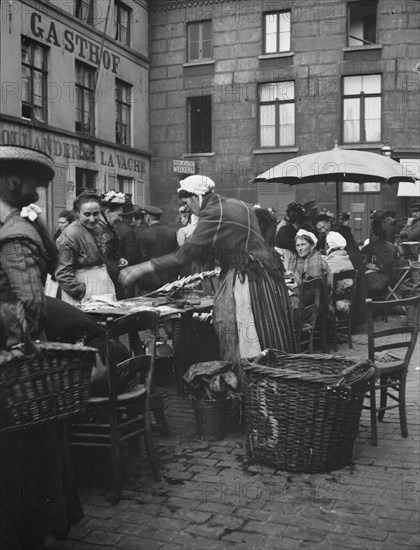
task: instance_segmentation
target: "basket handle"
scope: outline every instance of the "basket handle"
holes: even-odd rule
[[[370,360],[363,360],[348,367],[342,371],[342,375],[340,379],[331,387],[335,388],[339,388],[343,386],[347,385],[352,377],[351,384],[359,383],[370,378],[371,378],[373,372],[377,372],[373,364]],[[368,366],[371,368],[362,371],[360,375],[354,378],[354,371],[362,366]]]
[[[24,309],[22,302],[18,299],[16,307],[17,318],[21,326],[22,330],[24,348],[25,354],[39,354],[40,350],[32,340],[30,337]]]

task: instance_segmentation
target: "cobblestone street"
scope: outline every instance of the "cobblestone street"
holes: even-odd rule
[[[93,550],[103,548],[130,550],[174,550],[271,549],[275,550],[352,548],[371,550],[414,550],[419,548],[419,528],[418,513],[420,493],[419,462],[419,369],[419,346],[416,347],[408,377],[407,404],[409,435],[407,439],[401,438],[397,412],[394,408],[378,426],[378,447],[370,446],[370,422],[367,410],[363,412],[353,465],[325,474],[298,474],[281,471],[248,461],[244,445],[244,434],[228,434],[224,440],[216,442],[201,441],[195,434],[195,423],[189,398],[176,397],[174,390],[164,388],[166,410],[171,430],[170,437],[155,436],[156,446],[160,455],[163,481],[158,483],[153,480],[143,448],[140,459],[126,458],[123,500],[115,506],[108,501],[100,479],[96,480],[96,466],[80,487],[85,518],[72,529],[69,541],[59,542],[49,539],[48,550]],[[340,354],[366,357],[367,335],[356,334],[353,351],[343,344],[339,349]]]

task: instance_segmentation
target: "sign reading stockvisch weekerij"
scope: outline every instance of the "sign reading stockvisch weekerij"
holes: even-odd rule
[[[43,39],[50,45],[62,48],[67,52],[76,56],[95,65],[101,64],[107,70],[111,70],[114,74],[118,74],[118,69],[120,62],[120,57],[104,47],[101,53],[101,46],[98,44],[77,33],[61,24],[60,26],[54,21],[45,21],[42,14],[37,12],[32,12],[30,18],[30,24],[29,29],[32,36],[38,39]],[[60,27],[64,27],[63,31]]]
[[[195,165],[195,161],[181,160],[173,160],[173,169],[174,173],[185,174],[195,174],[196,167]]]

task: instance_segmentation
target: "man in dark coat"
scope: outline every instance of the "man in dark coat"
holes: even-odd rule
[[[137,211],[139,207],[134,205],[131,203],[127,203],[123,205],[122,220],[115,223],[114,228],[118,235],[119,242],[118,249],[119,257],[124,258],[128,261],[128,265],[134,265],[144,260],[140,251],[133,228],[129,225],[132,218],[133,212]],[[123,296],[119,291],[117,294],[117,299],[129,298],[133,296],[127,294],[126,290]]]
[[[119,256],[126,259],[129,265],[134,265],[144,260],[139,249],[134,231],[130,224],[133,213],[138,210],[138,207],[130,203],[123,204],[122,221],[116,223],[114,227],[118,234],[119,240]]]
[[[144,220],[146,227],[137,232],[137,238],[143,262],[174,252],[177,248],[177,240],[175,230],[161,223],[160,220],[163,212],[160,208],[152,206],[144,206]],[[142,281],[142,291],[149,292],[158,288],[163,285],[176,279],[177,277],[177,272],[169,269],[155,274],[151,274]]]

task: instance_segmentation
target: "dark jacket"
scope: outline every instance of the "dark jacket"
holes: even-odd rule
[[[136,239],[135,234],[133,229],[123,221],[117,222],[114,226],[114,228],[118,234],[119,238],[119,257],[127,260],[130,265],[134,265],[140,263],[144,260],[139,249]]]
[[[151,225],[138,232],[138,240],[143,261],[148,261],[161,256],[175,252],[178,246],[175,230],[159,222]],[[170,268],[148,275],[144,278],[143,285],[144,290],[151,291],[156,289],[163,285],[176,279],[178,275],[178,270]]]

